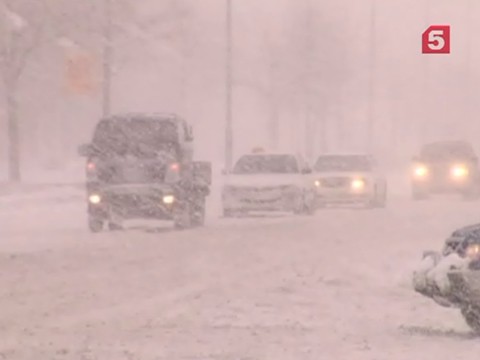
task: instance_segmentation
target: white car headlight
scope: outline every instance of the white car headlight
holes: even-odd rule
[[[428,176],[429,170],[425,165],[418,165],[414,167],[413,172],[415,178],[422,179]]]
[[[351,181],[351,189],[354,190],[359,191],[363,190],[366,186],[366,183],[364,179],[358,178],[356,178]]]
[[[461,179],[467,177],[469,173],[469,171],[468,167],[464,165],[459,164],[454,166],[451,169],[451,176],[456,179]]]
[[[465,255],[469,258],[475,260],[480,259],[480,244],[472,244],[468,246],[465,252]]]
[[[88,199],[91,204],[99,204],[101,201],[102,200],[100,195],[98,194],[91,194]]]

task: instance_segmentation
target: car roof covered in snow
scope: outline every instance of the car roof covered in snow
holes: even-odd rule
[[[374,157],[370,154],[364,153],[358,153],[350,152],[352,153],[344,152],[332,152],[330,153],[323,153],[319,155],[318,154],[318,158],[325,157],[361,157],[372,158]]]
[[[480,241],[480,223],[463,227],[456,230],[451,234],[451,237],[475,237],[479,239]]]
[[[142,113],[130,112],[128,113],[123,113],[113,114],[102,119],[105,120],[111,120],[116,121],[141,119],[156,120],[167,120],[183,122],[184,120],[176,114],[170,113]]]

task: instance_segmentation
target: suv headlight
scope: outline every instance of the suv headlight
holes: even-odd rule
[[[464,178],[468,176],[469,174],[469,170],[467,166],[460,164],[453,166],[450,171],[452,177],[458,179]]]
[[[98,194],[93,194],[89,195],[88,199],[90,203],[96,205],[100,203],[101,201],[102,200],[100,195]]]

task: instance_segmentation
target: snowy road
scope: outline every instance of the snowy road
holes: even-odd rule
[[[354,359],[358,360],[405,359],[477,359],[480,352],[479,338],[473,338],[457,311],[441,308],[410,290],[410,270],[424,249],[439,247],[446,235],[456,227],[475,222],[479,219],[480,203],[468,203],[453,199],[441,199],[416,204],[407,199],[393,199],[387,209],[370,211],[342,209],[321,211],[314,217],[285,217],[233,220],[211,219],[206,228],[182,232],[172,232],[167,229],[130,229],[123,232],[92,235],[86,231],[83,205],[79,200],[54,204],[34,204],[20,208],[1,209],[0,217],[0,359],[24,360],[85,359],[119,360],[128,359],[237,359],[287,360]]]

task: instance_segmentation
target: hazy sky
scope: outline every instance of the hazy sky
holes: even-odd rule
[[[371,1],[341,0],[311,0],[311,52],[302,47],[307,38],[306,9],[307,0],[234,0],[234,71],[236,85],[234,95],[235,151],[237,156],[255,146],[268,144],[269,123],[272,112],[272,91],[279,98],[280,144],[283,150],[305,152],[305,82],[315,89],[311,95],[314,121],[325,124],[325,146],[319,146],[322,138],[318,128],[316,150],[324,148],[330,151],[365,151],[365,138],[371,53]],[[474,141],[480,128],[476,119],[479,108],[475,93],[480,89],[476,64],[479,59],[480,40],[475,35],[480,32],[479,4],[472,0],[468,11],[468,1],[432,0],[427,11],[427,0],[377,0],[375,24],[374,88],[375,152],[382,156],[408,159],[422,141],[451,137],[466,137]],[[197,155],[222,163],[225,110],[225,0],[184,0],[189,15],[181,21],[171,14],[146,30],[141,29],[148,17],[166,12],[173,2],[151,0],[132,3],[136,31],[116,38],[113,96],[113,111],[161,111],[182,113],[195,126]],[[48,46],[36,54],[23,80],[20,100],[24,131],[26,157],[44,162],[76,159],[75,149],[78,143],[87,141],[100,114],[100,91],[84,97],[66,93],[64,87],[64,57],[58,46]],[[448,55],[420,55],[421,34],[429,24],[450,24],[452,28],[452,53]],[[164,27],[176,33],[173,39],[161,38]],[[307,56],[311,56],[314,74],[306,74]],[[273,76],[269,71],[273,58],[279,69]],[[121,26],[130,26],[125,19]],[[427,132],[421,137],[422,126]]]

